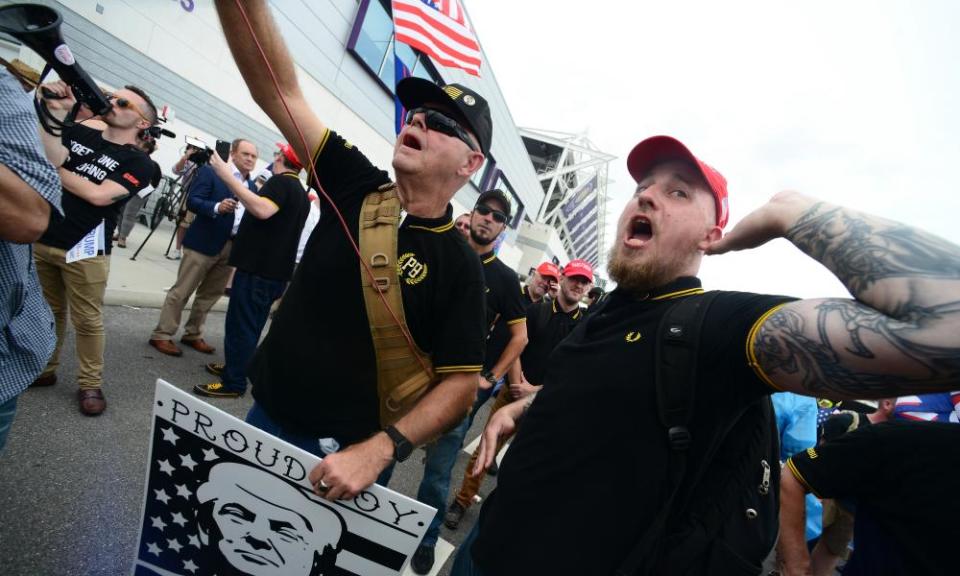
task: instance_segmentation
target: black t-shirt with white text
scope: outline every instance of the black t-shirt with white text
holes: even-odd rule
[[[309,238],[302,258],[269,331],[253,359],[248,373],[257,403],[285,429],[302,435],[335,438],[343,445],[363,440],[380,429],[376,361],[361,289],[359,261],[330,204],[323,197],[320,220]],[[418,348],[430,355],[437,375],[481,371],[485,332],[482,271],[479,259],[453,225],[450,205],[441,218],[429,219],[406,215],[398,234],[397,272],[407,324]],[[356,148],[334,132],[327,129],[313,158],[320,182],[348,223],[352,237],[357,238],[361,206],[365,195],[390,182],[386,173],[376,167]]]
[[[532,385],[543,385],[549,356],[562,340],[568,336],[584,316],[583,310],[578,306],[569,312],[564,312],[558,305],[556,300],[545,300],[532,304],[526,310],[528,343],[520,357],[522,370],[525,378]]]
[[[640,298],[616,289],[601,307],[583,319],[550,355],[544,378],[546,383],[526,413],[500,469],[497,488],[487,499],[480,514],[481,532],[471,551],[483,573],[505,576],[537,574],[611,575],[659,511],[669,491],[667,434],[658,420],[655,379],[655,336],[660,319],[677,299],[703,293],[698,278],[683,277]],[[752,328],[762,316],[788,298],[735,292],[720,292],[712,304],[702,326],[693,417],[690,426],[693,442],[688,455],[688,468],[696,470],[709,442],[697,442],[697,438],[712,438],[736,416],[743,405],[773,391],[752,368],[747,353]]]
[[[258,219],[248,210],[244,213],[231,249],[229,264],[248,273],[275,280],[289,280],[293,272],[300,235],[309,210],[309,201],[302,184],[295,174],[285,173],[270,178],[257,194],[269,200],[278,207],[278,211],[266,219]]]
[[[62,142],[69,152],[69,156],[62,167],[97,184],[109,181],[120,184],[127,193],[127,197],[106,206],[95,206],[64,188],[62,198],[63,218],[51,224],[38,243],[67,250],[74,246],[87,234],[105,220],[105,253],[110,255],[112,244],[111,239],[127,200],[149,184],[155,166],[146,154],[132,145],[120,145],[104,140],[101,132],[80,124],[63,129]]]
[[[950,575],[958,573],[954,548],[960,540],[960,500],[955,495],[960,482],[960,426],[954,423],[892,421],[865,426],[790,457],[786,466],[807,488],[820,498],[832,498],[852,501],[856,506],[854,552],[844,570],[844,575]]]
[[[483,268],[486,296],[486,312],[487,324],[490,331],[486,346],[486,352],[483,366],[485,370],[492,369],[499,359],[511,339],[510,326],[525,321],[525,304],[517,274],[491,252],[480,256]]]

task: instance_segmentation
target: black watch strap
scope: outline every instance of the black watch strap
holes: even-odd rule
[[[394,426],[390,425],[384,428],[384,432],[390,437],[394,445],[394,459],[398,462],[403,462],[410,456],[413,450],[413,446],[407,438],[398,430]]]

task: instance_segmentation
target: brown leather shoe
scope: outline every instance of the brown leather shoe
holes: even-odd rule
[[[48,387],[54,385],[57,381],[57,377],[56,373],[52,373],[43,375],[43,374],[36,378],[34,382],[29,387]]]
[[[171,340],[150,339],[149,344],[164,354],[178,357],[182,355],[182,350],[175,345]]]
[[[201,337],[197,339],[181,339],[181,343],[194,349],[199,352],[207,354],[213,354],[215,351],[217,349],[207,344]]]
[[[84,415],[91,416],[98,416],[106,409],[106,401],[101,389],[82,389],[78,391],[79,408]]]

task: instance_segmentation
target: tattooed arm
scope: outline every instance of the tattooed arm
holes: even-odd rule
[[[812,199],[796,193],[782,193],[739,223],[730,233],[707,250],[711,254],[754,247],[781,236],[832,271],[844,283],[855,299],[804,300],[786,304],[768,316],[755,332],[750,353],[752,361],[774,387],[803,394],[831,398],[876,398],[956,389],[960,378],[960,247],[915,228]]]

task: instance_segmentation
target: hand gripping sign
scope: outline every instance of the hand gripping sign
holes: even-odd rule
[[[155,396],[151,444],[138,547],[132,575],[176,575],[205,576],[229,574],[315,576],[323,574],[384,576],[399,574],[418,545],[436,509],[374,484],[351,500],[331,502],[316,497],[306,476],[319,459],[223,412],[159,379]]]

